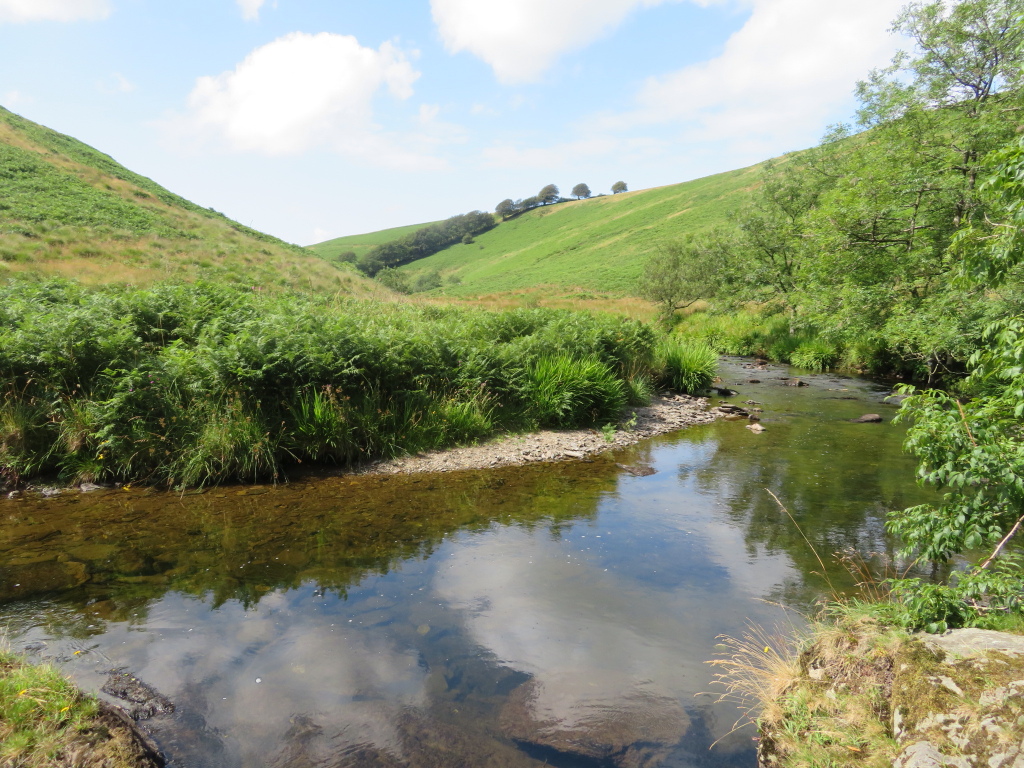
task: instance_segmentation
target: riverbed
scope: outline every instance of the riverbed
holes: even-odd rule
[[[891,423],[897,408],[884,400],[891,388],[870,381],[776,368],[755,372],[738,359],[722,362],[723,383],[739,392],[727,402],[761,409],[761,435],[735,420],[696,426],[582,460],[434,474],[309,477],[279,486],[221,487],[184,495],[133,488],[0,500],[0,627],[13,648],[58,664],[88,690],[99,691],[114,670],[129,673],[174,705],[141,722],[175,768],[354,766],[694,766],[752,768],[755,764],[754,729],[733,727],[741,713],[732,702],[718,702],[710,660],[723,651],[720,635],[740,636],[752,622],[787,633],[802,626],[801,614],[825,593],[852,589],[853,579],[831,556],[855,548],[881,562],[893,554],[883,523],[886,511],[921,502],[925,493],[914,484],[914,460],[901,452],[902,427]],[[867,412],[882,415],[882,423],[850,423]],[[826,563],[823,571],[804,534]]]

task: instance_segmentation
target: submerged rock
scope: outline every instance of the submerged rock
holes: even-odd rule
[[[104,685],[101,687],[101,691],[125,702],[130,706],[124,709],[133,720],[147,719],[159,714],[170,713],[174,711],[174,706],[172,702],[146,683],[123,671],[112,671]]]
[[[865,414],[860,417],[849,420],[853,423],[880,423],[884,420],[879,414]]]
[[[548,713],[538,711],[538,698],[544,683],[531,679],[513,690],[501,711],[500,728],[507,737],[521,743],[555,750],[562,753],[608,762],[620,768],[653,768],[661,764],[689,730],[690,720],[682,706],[673,698],[643,691],[636,691],[605,705],[583,704],[575,711],[572,720],[557,719]]]

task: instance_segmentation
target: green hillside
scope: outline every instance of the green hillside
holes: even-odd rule
[[[459,296],[502,293],[548,286],[627,295],[634,294],[644,260],[661,242],[726,222],[744,204],[757,181],[759,165],[669,186],[569,202],[533,209],[478,236],[473,244],[461,244],[399,268],[413,276],[437,270],[445,281],[444,295]],[[416,229],[405,228],[373,234],[379,236]],[[350,239],[370,243],[369,235]]]
[[[384,243],[400,239],[436,222],[427,222],[422,224],[410,225],[392,228],[369,233],[341,237],[308,246],[307,250],[311,251],[322,258],[333,259],[346,252],[353,252],[358,258],[375,246]]]
[[[0,107],[0,277],[30,274],[55,275],[74,278],[86,283],[120,283],[148,284],[167,279],[188,280],[205,279],[260,288],[287,288],[366,295],[387,293],[346,265],[339,267],[299,247],[244,226],[212,210],[202,208],[118,164],[114,159],[79,141],[32,122]]]

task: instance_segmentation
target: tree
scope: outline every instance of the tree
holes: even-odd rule
[[[837,342],[880,350],[910,375],[933,378],[960,369],[981,337],[990,303],[983,286],[955,282],[956,259],[952,248],[957,231],[988,217],[977,183],[985,158],[1009,140],[1024,114],[1020,15],[1024,12],[1024,0],[963,0],[951,7],[940,2],[912,3],[894,23],[894,29],[916,41],[916,51],[897,55],[890,67],[873,72],[858,88],[861,135],[843,126],[829,134],[817,149],[790,156],[768,167],[754,206],[741,217],[741,255],[748,260],[749,298],[780,298],[801,323],[833,330]]]
[[[538,193],[537,198],[542,204],[550,204],[558,201],[560,193],[558,187],[553,184],[548,184]]]
[[[724,288],[733,282],[732,257],[734,246],[730,237],[720,230],[700,235],[687,235],[680,240],[665,244],[649,258],[645,265],[639,288],[642,296],[659,305],[663,321],[669,322],[675,311],[688,307],[700,300],[709,300],[718,296]]]
[[[421,274],[416,278],[411,287],[411,292],[423,292],[436,289],[442,287],[442,279],[438,270],[435,269]]]
[[[629,191],[626,184],[624,181],[617,181],[612,185],[611,190],[612,194],[617,194]]]
[[[373,278],[386,287],[399,293],[407,294],[411,292],[408,275],[406,273],[390,267],[378,270]]]
[[[578,199],[591,197],[591,191],[588,185],[584,183],[580,183],[575,185],[571,193]]]
[[[1020,428],[1024,407],[1024,319],[1018,306],[1016,316],[1000,320],[986,328],[980,349],[970,359],[971,374],[962,387],[971,397],[961,399],[943,390],[918,391],[908,385],[900,418],[911,422],[905,447],[920,458],[919,477],[944,493],[939,504],[925,504],[889,514],[887,528],[902,538],[904,556],[916,555],[937,565],[981,547],[992,548],[984,560],[965,570],[954,570],[948,583],[924,583],[918,579],[898,579],[892,586],[906,613],[905,623],[937,632],[956,624],[983,624],[990,616],[1024,611],[1024,576],[1019,555],[1006,547],[1024,525],[1024,434]],[[957,279],[981,283],[989,291],[1000,290],[1012,279],[1019,283],[1019,266],[1024,260],[1024,246],[1019,229],[1024,205],[1020,194],[1024,169],[1024,141],[1017,140],[992,157],[988,166],[995,172],[979,189],[990,214],[981,233],[978,226],[965,226],[956,242],[964,258]]]
[[[521,211],[512,199],[505,199],[496,206],[495,212],[502,217],[502,220],[506,220]]]

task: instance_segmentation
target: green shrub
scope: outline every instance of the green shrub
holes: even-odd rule
[[[823,371],[834,366],[840,357],[836,348],[818,337],[811,340],[802,342],[790,355],[790,363],[797,367],[815,371]]]
[[[718,357],[714,349],[702,342],[686,341],[667,339],[659,347],[658,352],[662,373],[662,379],[666,385],[675,390],[693,395],[702,394],[708,390],[717,373]]]
[[[626,402],[625,387],[607,364],[597,360],[581,360],[565,355],[543,356],[529,373],[532,412],[541,427],[574,427],[598,421],[616,418]]]

